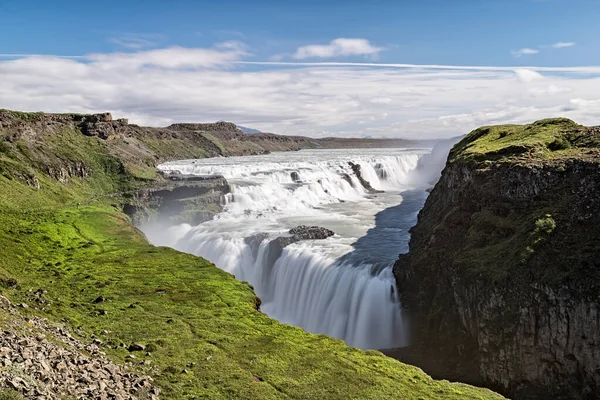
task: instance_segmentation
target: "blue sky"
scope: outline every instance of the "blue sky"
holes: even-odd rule
[[[98,111],[105,108],[140,123],[159,124],[174,121],[224,119],[289,134],[373,136],[450,135],[488,121],[519,121],[560,112],[588,120],[582,109],[596,107],[598,71],[580,69],[586,66],[600,66],[600,0],[545,0],[313,1],[105,1],[101,2],[5,0],[0,5],[0,71],[9,79],[21,67],[18,77],[22,82],[0,90],[0,107],[46,109],[50,111]],[[112,104],[106,96],[99,99],[88,94],[86,85],[60,82],[75,71],[111,94]],[[399,69],[386,64],[429,64],[441,66],[492,66],[496,71],[460,69],[449,71],[415,67]],[[135,87],[119,80],[124,68],[136,77]],[[148,94],[149,86],[160,80],[158,73],[169,86]],[[193,76],[193,96],[179,83]],[[42,75],[47,75],[37,93],[29,87]],[[246,97],[262,107],[255,110],[244,103]],[[118,88],[129,90],[127,96],[117,97]],[[440,120],[448,129],[432,129]],[[60,59],[54,56],[80,56],[84,58]],[[542,67],[559,67],[558,71],[546,71]],[[16,92],[26,86],[30,95]],[[451,95],[434,96],[435,91],[457,95]],[[382,64],[359,66],[347,63]],[[322,62],[342,63],[333,67]],[[555,97],[555,103],[549,102],[547,95]],[[118,53],[131,53],[128,59]],[[497,90],[491,99],[489,89]],[[50,101],[51,95],[63,100]],[[481,101],[472,101],[481,94]]]
[[[342,1],[276,1],[272,0],[244,1],[117,1],[111,0],[102,2],[9,0],[0,3],[0,36],[11,39],[1,42],[1,53],[43,53],[71,55],[124,49],[110,40],[139,36],[158,46],[178,45],[187,47],[206,46],[225,40],[243,40],[254,50],[257,60],[265,59],[274,54],[289,52],[303,44],[327,42],[338,37],[361,37],[387,49],[379,55],[379,61],[395,63],[481,65],[524,65],[534,62],[538,65],[600,65],[600,2],[596,0],[493,0],[365,1],[348,0]],[[577,44],[565,52],[538,48],[559,42],[573,42]],[[534,56],[516,58],[510,53],[523,48],[539,49],[540,53]]]

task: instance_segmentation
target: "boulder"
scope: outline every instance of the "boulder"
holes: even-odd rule
[[[137,343],[132,343],[128,348],[128,349],[130,352],[137,351],[144,351],[146,347],[145,345]]]

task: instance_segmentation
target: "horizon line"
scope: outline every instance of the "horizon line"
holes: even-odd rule
[[[426,64],[396,63],[377,63],[355,62],[331,61],[302,62],[292,61],[247,61],[239,60],[229,62],[229,64],[242,65],[272,66],[291,67],[297,66],[304,67],[360,67],[383,68],[415,69],[436,70],[499,71],[512,72],[516,70],[527,70],[547,72],[584,73],[600,74],[600,66],[571,66],[573,67],[559,66],[493,66]],[[90,55],[60,55],[46,54],[24,53],[1,53],[0,58],[18,58],[41,57],[71,59],[89,59]]]
[[[302,62],[270,61],[232,61],[233,64],[253,65],[292,66],[329,66],[336,67],[351,66],[364,67],[387,68],[418,69],[451,70],[466,70],[489,71],[504,71],[527,70],[551,72],[569,72],[592,73],[600,73],[600,66],[551,67],[537,66],[483,66],[426,64],[394,63],[374,63],[352,62],[335,62],[331,61],[323,62]]]

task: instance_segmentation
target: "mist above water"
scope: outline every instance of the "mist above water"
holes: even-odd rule
[[[196,226],[184,224],[168,228],[152,226],[141,227],[153,244],[168,246],[206,258],[238,279],[250,282],[262,301],[261,311],[282,322],[299,326],[313,333],[322,333],[345,340],[349,345],[367,349],[381,349],[407,345],[406,331],[392,273],[392,266],[399,253],[407,250],[409,236],[408,229],[415,224],[417,215],[427,196],[426,189],[431,186],[432,161],[425,163],[419,161],[429,150],[409,149],[354,149],[350,150],[307,150],[256,156],[206,159],[166,163],[159,168],[191,175],[224,175],[231,187],[231,193],[224,198],[225,209],[212,220]],[[328,239],[303,241],[286,246],[276,260],[269,256],[269,242],[279,236],[287,236],[287,230],[299,225],[316,225],[333,230],[336,234]],[[354,174],[348,162],[360,164],[362,177],[381,193],[368,193]],[[256,240],[246,239],[260,233],[268,234]],[[445,159],[447,153],[434,156]]]

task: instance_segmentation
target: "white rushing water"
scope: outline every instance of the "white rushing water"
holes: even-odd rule
[[[166,229],[148,226],[142,228],[153,244],[169,246],[204,257],[241,280],[251,282],[262,301],[262,311],[280,321],[302,327],[310,332],[327,334],[345,340],[350,346],[381,349],[405,345],[407,340],[391,268],[399,253],[407,250],[409,235],[408,230],[416,221],[416,217],[426,198],[425,180],[418,172],[419,158],[429,151],[413,149],[359,149],[355,150],[306,150],[257,156],[207,159],[166,163],[160,166],[162,170],[194,175],[223,175],[230,184],[232,192],[224,199],[224,211],[212,220],[196,226],[184,224]],[[336,234],[328,239],[301,241],[285,247],[277,260],[268,254],[268,243],[274,238],[287,235],[287,230],[299,225],[316,225],[333,230]],[[350,161],[360,165],[363,178],[383,193],[369,194],[362,186],[349,165]],[[270,238],[247,239],[265,232]]]

